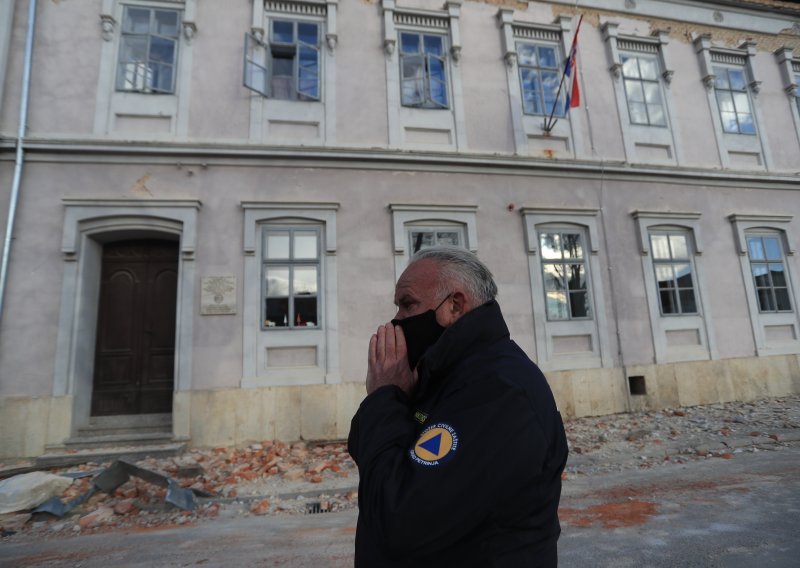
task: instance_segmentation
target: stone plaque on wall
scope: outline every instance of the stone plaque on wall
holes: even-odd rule
[[[201,315],[220,315],[235,314],[237,309],[236,300],[236,277],[231,275],[215,276],[203,277],[201,283]]]

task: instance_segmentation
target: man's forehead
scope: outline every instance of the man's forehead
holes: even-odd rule
[[[430,291],[435,285],[437,281],[439,269],[436,263],[427,259],[423,259],[409,266],[403,273],[397,283],[395,289],[395,298],[398,299],[403,295],[412,295],[417,296]]]

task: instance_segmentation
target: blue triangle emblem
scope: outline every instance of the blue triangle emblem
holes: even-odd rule
[[[442,435],[443,434],[439,433],[434,436],[428,440],[419,444],[419,446],[434,455],[438,456],[440,450]]]

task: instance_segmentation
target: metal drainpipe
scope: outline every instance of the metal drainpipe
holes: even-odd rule
[[[7,223],[0,270],[0,323],[2,319],[8,273],[8,269],[15,218],[20,190],[22,173],[24,161],[24,153],[23,144],[27,129],[28,104],[34,37],[36,9],[37,0],[29,0],[28,26],[27,31],[19,118],[18,131],[16,142],[16,154],[14,174],[9,204]]]

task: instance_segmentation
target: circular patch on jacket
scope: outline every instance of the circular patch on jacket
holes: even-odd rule
[[[458,435],[453,427],[444,423],[438,423],[430,426],[424,430],[409,453],[412,460],[421,465],[426,466],[435,466],[445,462],[452,458],[456,451],[458,446]]]

